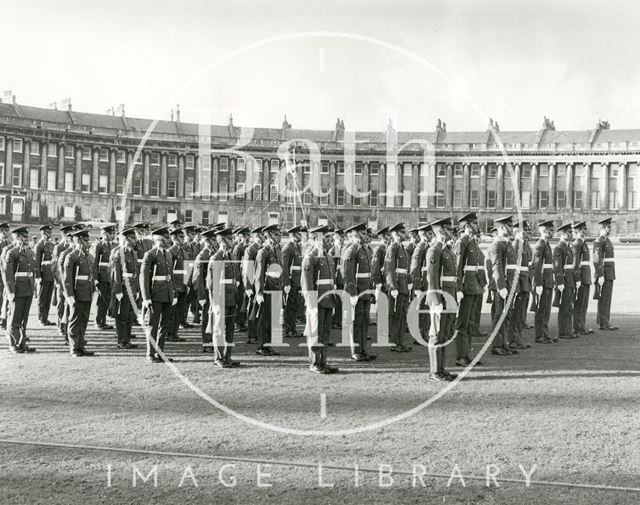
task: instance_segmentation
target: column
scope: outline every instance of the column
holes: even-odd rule
[[[150,163],[149,154],[143,151],[140,156],[142,157],[143,165],[144,169],[143,192],[143,196],[149,196],[150,186]]]
[[[517,206],[516,201],[517,203],[516,195],[518,196],[521,207],[522,205],[522,195],[521,172],[521,162],[517,162],[512,164],[512,169],[513,171],[511,184],[506,189],[513,191],[513,205],[515,210]]]
[[[420,179],[420,167],[419,163],[415,162],[412,165],[412,176],[411,199],[411,205],[414,210],[419,208],[419,201]]]
[[[329,205],[332,206],[336,205],[336,201],[337,177],[336,173],[337,171],[337,167],[336,162],[331,161],[329,167]]]
[[[532,211],[538,210],[538,164],[533,162],[531,164],[531,198],[530,207]]]
[[[627,163],[625,162],[619,162],[618,185],[618,194],[619,210],[626,210],[627,204]]]
[[[64,191],[65,178],[64,173],[64,154],[65,145],[61,143],[58,147],[58,157],[57,162],[58,160],[57,177],[57,187],[59,191]]]
[[[469,208],[470,204],[470,167],[469,163],[463,163],[463,184],[462,205],[463,209]]]
[[[111,196],[116,194],[116,149],[109,149],[109,192]],[[124,191],[124,185],[123,188]]]
[[[553,212],[556,208],[556,178],[555,176],[556,172],[555,167],[555,163],[549,163],[548,169],[549,171],[549,187],[548,210]]]
[[[75,191],[79,194],[81,193],[82,189],[82,145],[77,145],[75,151]]]
[[[92,193],[96,195],[99,191],[99,150],[95,145],[92,149],[92,160],[93,164],[92,171]]]
[[[40,190],[48,190],[47,181],[47,153],[48,145],[44,141],[41,145],[40,158],[41,159],[40,164]]]
[[[10,188],[10,183],[12,171],[13,159],[13,138],[7,138],[5,145],[6,160],[5,164],[4,169],[3,179],[5,188]]]
[[[364,194],[361,198],[361,206],[367,206],[369,202],[370,182],[370,166],[369,162],[364,162],[363,164],[362,186],[360,192]]]
[[[378,178],[379,182],[378,195],[378,207],[386,207],[386,166],[384,163],[380,163],[379,168],[379,174]]]
[[[28,140],[23,141],[24,153],[23,158],[22,187],[25,188],[30,188],[30,150],[31,146],[30,145],[31,141]]]
[[[602,192],[601,197],[601,204],[600,208],[605,211],[607,211],[610,209],[609,196],[609,164],[610,163],[606,162],[601,163],[602,170],[602,174],[600,186]]]
[[[569,210],[573,210],[574,206],[574,168],[572,163],[566,163],[566,208]]]
[[[167,152],[160,152],[161,166],[160,189],[160,196],[165,199],[167,195]]]
[[[135,177],[135,167],[133,163],[133,160],[135,152],[131,150],[126,150],[126,156],[127,176],[131,175],[131,182],[129,188],[128,194],[133,196],[133,188]],[[132,207],[131,212],[132,213],[134,212]]]
[[[446,174],[445,197],[445,209],[452,209],[453,205],[453,200],[452,196],[453,192],[453,163],[446,163]]]
[[[228,164],[229,162],[228,185],[228,191],[229,195],[235,194],[236,188],[236,174],[237,162],[235,158],[230,158]],[[230,195],[228,199],[233,199]],[[295,166],[294,171],[295,173]]]
[[[487,181],[487,175],[486,162],[482,162],[480,165],[480,195],[479,208],[485,211],[486,207],[486,203]]]
[[[503,209],[504,205],[504,163],[497,163],[497,172],[496,205],[497,209]]]
[[[178,171],[177,192],[177,196],[180,200],[185,197],[184,191],[184,187],[185,155],[178,155]],[[245,166],[246,170],[247,178],[247,182],[249,179],[249,174],[250,170],[248,166]]]

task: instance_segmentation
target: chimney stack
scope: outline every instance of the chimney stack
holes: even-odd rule
[[[176,106],[176,122],[180,123],[180,107],[178,103]]]

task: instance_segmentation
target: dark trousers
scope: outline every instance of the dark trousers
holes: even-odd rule
[[[337,328],[342,326],[343,311],[342,308],[342,301],[340,297],[336,297],[336,303],[333,314],[332,325]],[[338,286],[337,289],[343,289],[343,286]]]
[[[294,335],[297,333],[296,326],[299,310],[299,306],[301,297],[299,288],[291,287],[289,294],[285,296],[287,301],[285,306],[283,315],[285,335]]]
[[[43,323],[48,321],[49,312],[50,310],[52,297],[53,293],[54,285],[52,281],[42,281],[40,284],[40,288],[38,294],[38,308],[39,320]]]
[[[420,302],[419,307],[421,312],[419,313],[418,318],[420,335],[425,342],[429,342],[429,331],[431,324],[431,317],[429,313],[428,314],[429,307],[426,302],[426,296],[423,296]]]
[[[590,290],[590,285],[581,284],[578,290],[574,307],[573,328],[575,332],[586,331],[586,315],[588,307]]]
[[[129,298],[125,292],[120,302],[115,301],[114,305],[117,312],[114,313],[116,333],[118,342],[121,345],[126,345],[130,343],[132,326],[135,318],[135,312]]]
[[[308,338],[310,339],[309,350],[309,358],[312,365],[325,366],[327,361],[327,345],[329,342],[333,316],[333,308],[327,308],[319,307],[318,310],[317,335],[317,342],[315,339],[314,328],[310,328]]]
[[[446,358],[445,353],[446,346],[444,345],[452,335],[449,332],[455,323],[455,314],[443,312],[439,314],[432,310],[430,317],[431,321],[430,324],[428,344],[428,349],[430,364],[430,373],[442,373],[445,369]]]
[[[522,291],[517,293],[515,299],[510,320],[510,343],[515,343],[522,344],[522,331],[524,324],[524,320],[527,308],[527,303],[529,296],[529,292]]]
[[[539,296],[537,308],[535,315],[535,331],[536,339],[549,338],[549,330],[548,326],[550,317],[552,302],[552,295],[553,291],[552,288],[543,288],[542,294]]]
[[[168,333],[168,337],[174,338],[178,336],[178,332],[180,324],[186,322],[184,318],[186,307],[186,301],[187,295],[186,291],[182,292],[177,292],[177,303],[173,305],[174,309],[174,314],[172,320],[172,325]]]
[[[215,354],[215,360],[229,360],[231,357],[234,339],[234,334],[236,319],[236,306],[224,306],[224,319],[225,323],[224,332],[224,343],[222,340],[222,325],[217,322],[214,330]]]
[[[91,306],[91,301],[77,301],[69,307],[68,337],[70,341],[70,348],[71,352],[83,350],[86,344],[85,336],[87,325],[89,321],[89,317]]]
[[[210,303],[208,294],[207,292],[206,298],[206,302],[201,308],[202,312],[201,323],[201,333],[203,348],[213,347],[212,334],[212,329],[210,326],[210,322],[211,317],[210,310]]]
[[[63,291],[60,287],[57,287],[57,295],[56,293],[57,301],[56,308],[57,320],[58,332],[59,336],[63,336],[66,342],[68,339],[67,331],[68,325],[69,310],[66,301]]]
[[[597,309],[597,323],[600,328],[608,328],[610,325],[610,311],[612,298],[613,284],[614,280],[604,280],[601,290],[600,297],[598,300]]]
[[[354,349],[353,350],[354,353],[366,353],[367,351],[366,345],[368,333],[370,308],[371,304],[370,295],[366,295],[363,297],[359,297],[355,308],[353,334]]]
[[[573,334],[572,323],[575,295],[575,288],[565,286],[561,296],[560,304],[558,312],[558,331],[560,336],[569,336]]]
[[[255,295],[251,296],[253,297],[247,299],[247,339],[253,341],[257,341],[258,337],[258,318],[254,318],[250,317],[252,313],[255,302]]]
[[[271,307],[272,303],[271,298],[271,293],[264,293],[264,301],[260,307],[258,308],[259,314],[256,319],[258,346],[258,350],[270,344],[272,340],[272,328]]]
[[[174,311],[174,307],[171,302],[152,302],[151,308],[152,308],[147,329],[147,357],[159,357],[156,347],[163,352],[165,341],[169,330],[172,326]],[[155,340],[156,345],[152,344]]]
[[[508,336],[509,332],[509,311],[508,309],[502,324],[498,324],[505,308],[506,300],[501,297],[497,291],[492,294],[494,294],[492,308],[492,325],[494,329],[498,328],[493,345],[494,348],[501,348],[508,349],[509,340]]]
[[[98,293],[96,305],[97,305],[97,310],[95,322],[98,327],[106,326],[106,318],[110,302],[110,291],[111,291],[109,282],[99,282],[97,288],[98,286]]]
[[[409,299],[408,294],[398,293],[397,298],[389,297],[389,323],[390,341],[398,346],[405,346],[405,336],[407,320],[408,303]]]
[[[30,308],[32,301],[32,295],[27,297],[17,297],[12,301],[10,303],[7,322],[9,339],[11,347],[24,348],[26,345],[26,327]]]
[[[194,317],[193,321],[195,325],[196,324],[200,323],[200,318],[201,308],[199,304],[197,290],[191,286],[190,291],[190,295],[189,308]]]
[[[522,321],[522,327],[526,326],[526,320],[531,294],[530,292],[525,292],[525,299],[523,307],[523,313],[521,321]]]
[[[472,324],[474,316],[474,311],[478,304],[482,304],[482,294],[465,294],[460,303],[458,313],[455,324],[455,330],[457,331],[456,340],[457,359],[469,358],[471,348],[472,328]]]
[[[247,312],[246,308],[248,304],[246,302],[246,295],[244,289],[238,291],[236,306],[236,310],[235,323],[238,327],[242,329],[246,328],[247,324]],[[242,288],[242,285],[239,287]]]

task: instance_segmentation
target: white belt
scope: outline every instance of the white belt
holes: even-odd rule
[[[477,271],[478,267],[477,265],[465,265],[463,268],[464,271]]]
[[[41,260],[41,265],[50,265],[52,262],[52,260],[43,260],[42,262]]]
[[[99,262],[99,266],[109,266],[109,262]]]
[[[546,269],[552,269],[553,267],[553,265],[551,264],[543,264],[543,268]]]
[[[572,265],[566,264],[568,265],[564,265],[564,269],[572,269],[575,267]]]
[[[507,266],[506,264],[506,269],[509,270],[514,270],[518,268],[518,266],[517,265],[509,264]]]
[[[143,261],[143,259],[139,258],[137,259],[138,263],[142,263]]]
[[[422,272],[426,272],[428,271],[428,267],[422,267],[421,270]]]
[[[591,266],[591,265],[590,261],[582,261],[581,264],[581,266]]]
[[[529,270],[528,266],[521,266],[520,269],[521,272],[528,272]]]
[[[299,265],[292,265],[291,268],[291,270],[301,270],[301,266]]]
[[[124,277],[131,278],[135,277],[135,274],[133,273],[126,273],[126,272],[122,274],[123,276]]]
[[[169,277],[168,275],[165,275],[161,276],[153,276],[152,279],[154,281],[166,281],[170,278]]]
[[[89,276],[87,275],[76,275],[76,281],[81,280],[89,280]]]
[[[484,271],[485,269],[485,267],[484,266],[480,266],[479,264],[478,269]]]
[[[333,281],[330,279],[318,279],[317,281],[317,285],[329,285],[333,284]]]
[[[371,275],[370,271],[365,273],[358,273],[356,274],[356,278],[369,278]]]
[[[223,284],[233,284],[234,280],[232,279],[221,279],[220,283]]]
[[[15,277],[31,277],[33,274],[30,272],[16,272],[15,275]]]
[[[266,272],[266,276],[268,277],[275,278],[280,278],[280,274],[276,272]]]
[[[182,274],[182,276],[185,272],[185,270],[174,270],[173,273],[176,274]]]
[[[457,277],[455,276],[441,276],[440,278],[441,282],[457,282]]]
[[[404,268],[396,268],[396,273],[402,274],[406,274],[406,269]]]
[[[611,262],[611,263],[615,262],[615,259],[613,258],[604,258],[603,261],[606,262]]]

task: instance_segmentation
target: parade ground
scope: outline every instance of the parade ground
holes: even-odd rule
[[[97,352],[96,357],[72,358],[53,328],[38,328],[34,310],[29,332],[35,355],[11,355],[5,347],[0,353],[0,503],[292,503],[322,503],[635,504],[640,498],[640,363],[640,293],[637,282],[640,265],[640,246],[616,246],[616,270],[611,322],[621,328],[617,331],[597,331],[594,300],[590,302],[588,324],[596,333],[554,344],[535,344],[532,328],[524,332],[532,348],[510,357],[483,355],[481,364],[441,396],[410,416],[384,424],[434,397],[446,384],[429,382],[427,349],[414,345],[412,352],[401,354],[374,347],[378,360],[363,364],[350,361],[348,348],[330,347],[328,360],[342,372],[328,377],[309,373],[303,339],[288,339],[280,357],[260,357],[240,333],[233,357],[243,362],[241,369],[216,369],[211,356],[201,352],[200,335],[194,328],[181,333],[187,342],[166,344],[165,352],[176,360],[172,365],[145,362],[143,328],[134,327],[138,349],[117,351],[114,331],[97,331],[90,322],[87,348]],[[225,412],[205,399],[205,395],[237,414]],[[487,342],[485,337],[474,340],[474,354]],[[556,333],[557,311],[552,310],[551,335]],[[490,323],[486,304],[482,329],[489,330]],[[455,356],[452,348],[447,357],[452,371]]]

